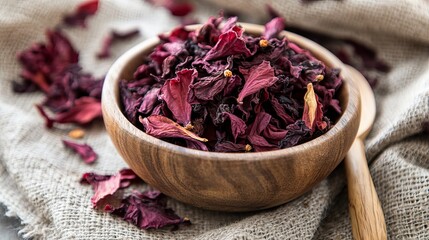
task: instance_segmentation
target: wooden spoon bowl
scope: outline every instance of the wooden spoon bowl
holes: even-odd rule
[[[143,61],[143,56],[149,53],[160,41],[156,38],[147,40],[132,48],[117,60],[110,69],[104,82],[102,98],[102,106],[104,121],[108,132],[117,150],[127,163],[145,182],[169,196],[185,203],[206,209],[239,212],[263,209],[280,205],[300,196],[329,175],[345,156],[355,138],[359,126],[360,108],[359,94],[344,65],[330,52],[314,42],[292,33],[282,32],[289,40],[310,51],[328,66],[342,69],[341,75],[345,79],[340,91],[340,100],[343,113],[339,120],[328,132],[317,138],[306,143],[286,149],[265,152],[249,153],[226,153],[208,152],[190,149],[166,142],[148,135],[131,124],[122,113],[119,95],[119,80],[124,79],[132,79],[133,72]],[[247,33],[258,35],[263,32],[263,26],[241,23]],[[199,25],[193,25],[189,29],[197,29]]]

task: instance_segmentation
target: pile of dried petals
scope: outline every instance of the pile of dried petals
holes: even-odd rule
[[[101,117],[101,97],[102,79],[97,79],[87,73],[82,72],[78,62],[79,54],[59,27],[52,31],[47,31],[47,43],[37,43],[18,54],[18,60],[23,68],[21,72],[22,82],[13,82],[13,90],[18,93],[42,91],[46,97],[41,104],[35,105],[46,121],[46,126],[51,129],[54,124],[63,124],[72,123],[80,125],[86,125],[96,119]],[[136,191],[129,195],[122,197],[119,190],[129,187],[132,182],[137,181],[142,182],[132,170],[124,169],[115,175],[100,175],[93,173],[85,173],[81,180],[81,184],[91,184],[95,192],[91,200],[94,208],[100,208],[105,211],[118,216],[142,229],[159,228],[172,225],[175,230],[181,223],[190,223],[189,219],[179,217],[170,209],[166,205],[167,198],[157,190],[146,191],[141,193]],[[79,4],[75,12],[64,17],[62,26],[77,27],[86,27],[87,18],[95,14],[98,8],[99,0],[92,0]],[[99,157],[89,145],[63,140],[63,145],[78,154],[86,164],[91,164]],[[111,44],[116,41],[130,38],[138,34],[139,30],[132,30],[127,32],[121,32],[111,31],[103,43],[103,48],[97,57],[102,58],[109,57]],[[75,139],[81,138],[86,134],[83,129],[77,128],[69,132],[69,137]]]
[[[167,208],[166,203],[166,197],[160,192],[156,190],[150,190],[142,192],[135,191],[131,194],[124,198],[117,196],[121,194],[117,190],[129,187],[132,182],[143,182],[131,169],[124,169],[113,175],[100,175],[93,173],[85,173],[82,177],[81,184],[91,184],[95,192],[91,200],[94,208],[100,208],[105,211],[118,216],[142,229],[148,229],[153,228],[157,229],[167,226],[172,226],[176,230],[181,223],[189,224],[190,220],[186,218],[182,218],[175,214],[172,209]]]
[[[120,87],[123,111],[127,118],[140,129],[153,136],[179,145],[201,150],[223,152],[265,151],[290,147],[308,141],[328,131],[341,113],[337,93],[342,83],[338,69],[330,69],[308,52],[285,38],[279,38],[278,34],[285,26],[283,18],[275,18],[266,24],[264,33],[260,36],[250,36],[245,34],[243,28],[236,24],[237,17],[229,18],[221,27],[222,17],[212,17],[202,27],[195,31],[189,31],[182,27],[176,28],[169,34],[160,36],[161,42],[135,71],[133,80],[121,80]]]

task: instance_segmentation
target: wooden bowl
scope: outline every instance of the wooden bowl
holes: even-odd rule
[[[147,183],[165,194],[182,202],[205,209],[237,212],[264,209],[283,204],[303,194],[329,175],[337,166],[345,156],[355,138],[358,129],[360,113],[360,101],[357,89],[353,83],[344,65],[330,52],[314,42],[292,33],[282,32],[289,40],[310,51],[328,66],[342,69],[341,74],[344,79],[344,83],[340,91],[340,98],[341,106],[344,112],[335,125],[326,133],[315,139],[300,145],[285,149],[265,152],[249,153],[226,153],[208,152],[190,149],[169,143],[146,134],[128,121],[122,112],[119,95],[119,80],[124,79],[132,79],[132,75],[135,70],[143,61],[143,56],[149,53],[159,42],[158,38],[149,39],[132,48],[118,59],[109,70],[104,83],[102,95],[102,106],[104,121],[108,132],[118,152],[135,172]],[[246,32],[250,34],[261,35],[264,26],[241,23]],[[192,25],[189,29],[196,29],[199,25]]]

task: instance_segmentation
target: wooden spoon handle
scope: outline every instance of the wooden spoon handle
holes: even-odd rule
[[[376,240],[387,239],[386,226],[383,212],[369,171],[365,154],[363,142],[360,138],[356,138],[345,158],[345,164],[348,187],[349,209],[351,220],[353,237],[357,240]]]

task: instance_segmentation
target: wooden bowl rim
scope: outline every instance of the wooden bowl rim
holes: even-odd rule
[[[206,159],[218,161],[259,161],[272,159],[285,158],[289,155],[299,154],[311,150],[312,146],[318,145],[335,137],[339,134],[343,127],[347,123],[351,121],[358,110],[352,106],[359,106],[360,97],[357,91],[357,88],[344,64],[334,55],[326,49],[313,41],[291,32],[283,31],[280,34],[285,36],[292,42],[309,51],[328,66],[338,68],[343,79],[343,87],[348,97],[345,109],[335,125],[327,132],[316,138],[304,143],[288,148],[276,150],[260,152],[238,153],[231,153],[204,151],[184,147],[170,143],[147,134],[132,124],[125,116],[120,108],[119,93],[119,78],[127,64],[131,60],[157,45],[160,41],[158,37],[154,37],[143,41],[130,49],[118,58],[112,65],[107,74],[103,85],[102,96],[102,105],[107,105],[114,106],[111,108],[103,107],[103,115],[106,110],[112,111],[109,114],[118,127],[122,129],[132,136],[143,140],[151,144],[158,146],[159,150],[163,150],[175,154],[193,156],[197,156],[201,159]],[[239,24],[249,33],[258,34],[263,32],[264,26],[260,25],[240,22]],[[194,30],[203,25],[201,24],[185,26],[188,30]],[[337,124],[340,122],[346,122],[343,124]],[[356,109],[356,111],[351,110]]]

